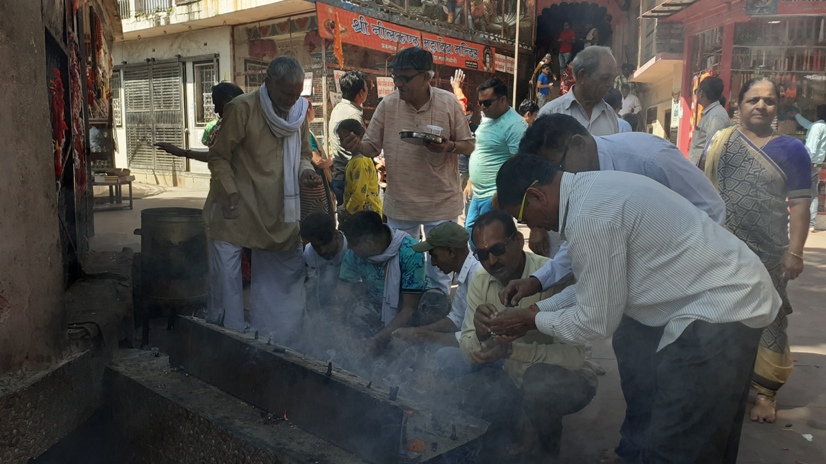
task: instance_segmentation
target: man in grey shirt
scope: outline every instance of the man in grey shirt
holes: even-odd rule
[[[697,91],[697,101],[703,108],[702,117],[694,132],[689,153],[689,161],[696,166],[706,146],[716,132],[731,125],[731,122],[725,109],[719,102],[724,88],[723,82],[720,78],[709,76],[702,81]]]
[[[566,114],[575,118],[593,135],[600,136],[619,133],[618,117],[615,112],[608,104],[603,101],[603,97],[612,86],[617,73],[617,67],[616,62],[610,49],[606,47],[593,46],[587,48],[576,55],[573,61],[572,68],[576,79],[576,83],[569,92],[545,105],[539,111],[539,117],[556,113]]]
[[[330,140],[329,151],[333,157],[333,179],[330,186],[335,193],[338,205],[342,205],[346,166],[351,156],[344,150],[340,148],[340,142],[336,130],[339,123],[347,119],[354,119],[363,123],[363,112],[362,105],[366,101],[368,92],[364,72],[356,70],[349,70],[340,79],[342,95],[342,100],[335,106],[330,115],[327,134]]]

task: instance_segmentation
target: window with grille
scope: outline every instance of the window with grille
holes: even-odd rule
[[[212,88],[216,81],[216,63],[211,61],[203,63],[194,63],[195,90],[196,125],[205,125],[218,117],[214,111],[214,105],[212,101]]]
[[[245,92],[250,92],[255,90],[263,84],[266,77],[266,74],[268,63],[261,61],[246,59],[244,62]]]
[[[111,79],[112,93],[112,104],[114,124],[118,127],[122,127],[123,123],[122,116],[122,110],[120,94],[121,90],[121,70],[114,70]]]

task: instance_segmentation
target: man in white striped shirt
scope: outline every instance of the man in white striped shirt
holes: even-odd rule
[[[555,114],[538,118],[525,134],[519,148],[519,154],[536,154],[561,167],[565,172],[604,171],[621,171],[644,175],[667,187],[685,198],[701,210],[706,212],[715,222],[722,223],[726,217],[725,204],[717,191],[700,170],[690,163],[674,145],[664,139],[645,133],[638,132],[605,136],[592,136],[579,122],[567,115]],[[509,299],[511,307],[517,305],[522,298],[535,294],[569,276],[572,271],[567,244],[563,243],[553,258],[541,269],[528,278],[512,281],[503,291],[501,297],[504,305]],[[536,242],[535,235],[547,236],[546,232],[537,228],[531,230],[531,242]]]
[[[622,172],[563,173],[547,160],[523,154],[505,162],[496,180],[499,205],[520,221],[549,230],[557,230],[567,242],[577,284],[529,308],[508,311],[487,322],[489,329],[507,341],[534,329],[571,343],[585,343],[613,336],[634,349],[616,353],[628,409],[617,454],[628,462],[735,463],[751,373],[761,332],[775,317],[781,302],[763,265],[747,246],[680,195],[646,177]]]

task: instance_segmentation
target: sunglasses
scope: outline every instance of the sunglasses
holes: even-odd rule
[[[484,107],[488,107],[490,106],[501,97],[496,98],[484,100],[480,100],[478,101],[478,105]]]
[[[492,246],[487,249],[477,249],[474,253],[474,255],[480,263],[488,260],[491,254],[497,257],[504,255],[507,251],[507,246],[513,239],[514,235],[511,235],[505,242],[496,244]]]
[[[421,71],[409,76],[400,76],[392,75],[390,76],[395,84],[406,84],[416,77],[422,74],[424,74],[428,71]]]

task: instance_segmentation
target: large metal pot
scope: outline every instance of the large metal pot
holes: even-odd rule
[[[141,211],[141,228],[135,231],[141,238],[141,249],[140,294],[145,311],[148,317],[161,312],[192,313],[206,306],[208,290],[208,271],[206,234],[201,210],[192,208],[149,208]]]

